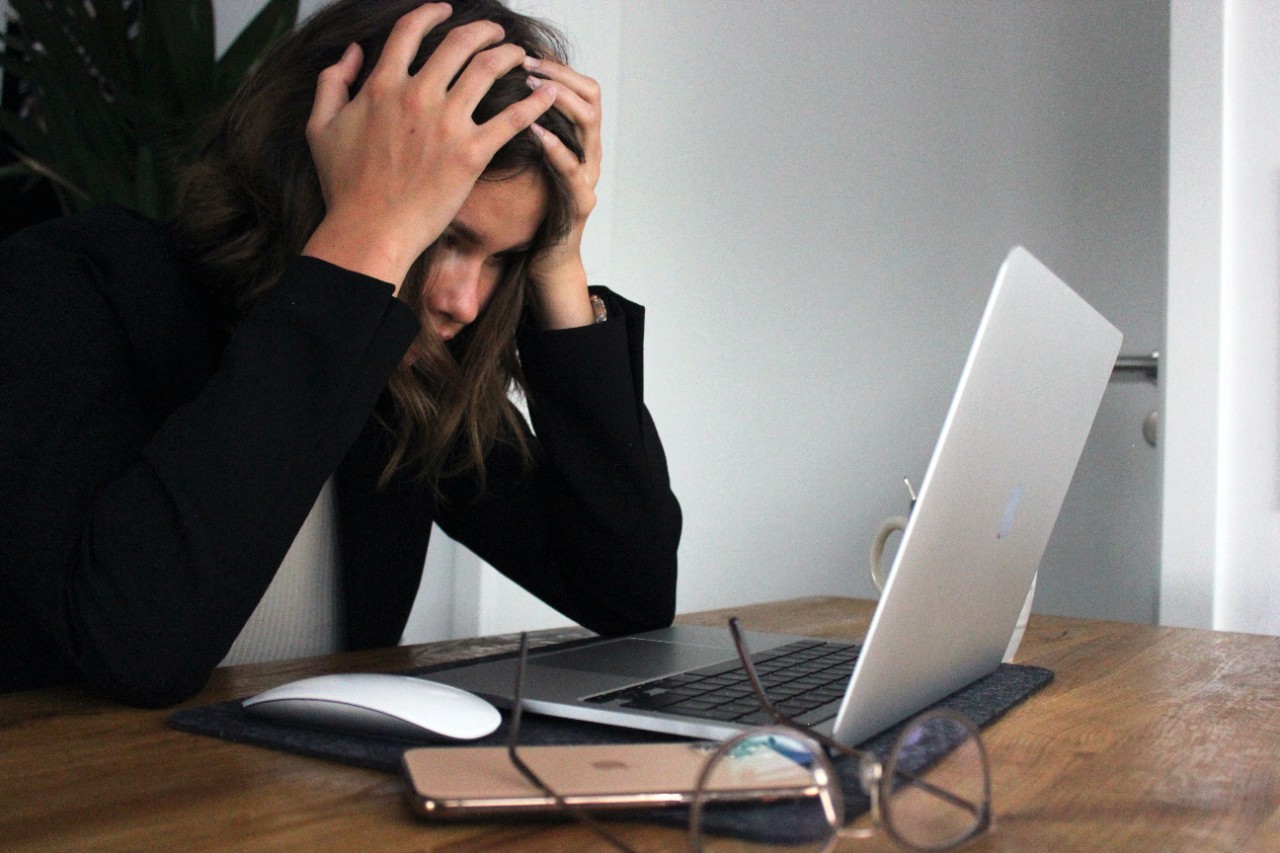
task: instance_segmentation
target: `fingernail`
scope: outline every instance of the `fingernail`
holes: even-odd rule
[[[522,64],[525,69],[530,70],[537,70],[540,66],[539,60],[533,56],[526,56]]]
[[[544,85],[544,81],[540,78],[529,74],[526,79],[527,85],[532,89],[536,90],[540,88]]]

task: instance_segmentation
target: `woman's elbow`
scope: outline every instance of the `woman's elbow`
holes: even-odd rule
[[[581,621],[584,626],[604,636],[619,636],[664,628],[671,625],[675,617],[677,566],[675,550],[671,548],[649,553],[642,559],[617,568],[629,581],[625,586],[609,595],[600,597],[588,605],[589,616]]]

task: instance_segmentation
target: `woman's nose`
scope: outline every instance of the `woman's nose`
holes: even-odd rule
[[[431,300],[433,309],[446,316],[452,321],[461,325],[467,325],[475,320],[481,309],[481,264],[458,259],[446,265],[437,281]]]

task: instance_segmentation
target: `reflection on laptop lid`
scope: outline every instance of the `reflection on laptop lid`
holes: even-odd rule
[[[785,695],[779,709],[852,746],[989,673],[999,665],[1052,530],[1120,348],[1121,333],[1023,248],[1016,246],[1001,266],[882,596],[857,660],[848,645],[773,634],[747,635],[765,673],[767,690]],[[603,639],[564,652],[531,653],[525,688],[529,711],[695,737],[722,738],[763,720],[737,681],[742,672],[727,630],[678,626],[623,638]],[[512,661],[495,661],[436,673],[431,677],[503,701],[514,683]]]

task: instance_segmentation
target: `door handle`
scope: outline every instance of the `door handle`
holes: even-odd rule
[[[1120,355],[1117,359],[1113,370],[1113,374],[1141,373],[1154,382],[1158,380],[1160,354],[1157,350],[1149,355]]]
[[[1113,376],[1125,374],[1141,373],[1154,383],[1158,381],[1160,355],[1158,351],[1146,356],[1136,355],[1122,355],[1118,357],[1113,370]],[[1144,438],[1151,447],[1156,447],[1158,439],[1158,411],[1152,411],[1143,421],[1141,429]]]

